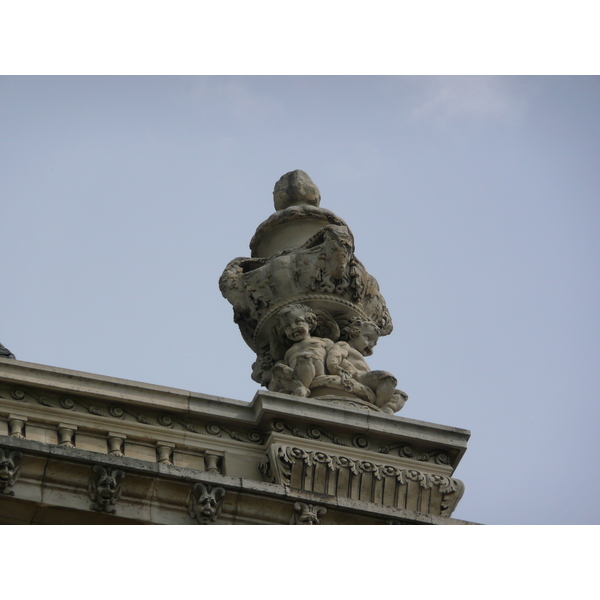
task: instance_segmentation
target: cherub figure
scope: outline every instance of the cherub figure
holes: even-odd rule
[[[279,313],[275,326],[275,330],[280,336],[284,336],[294,343],[286,352],[283,360],[275,364],[272,370],[272,378],[268,388],[272,391],[288,392],[294,395],[309,397],[311,384],[316,377],[325,376],[325,363],[328,353],[335,344],[331,339],[310,336],[317,326],[317,315],[307,306],[299,304],[292,304],[283,308]]]
[[[353,317],[347,326],[342,328],[342,335],[347,341],[338,341],[329,351],[326,361],[327,369],[331,375],[338,375],[351,392],[354,381],[360,383],[373,391],[375,395],[375,403],[384,413],[393,414],[403,407],[408,397],[404,392],[396,389],[397,380],[390,372],[378,370],[372,371],[363,357],[373,355],[373,348],[379,339],[379,329],[375,324],[360,317]]]

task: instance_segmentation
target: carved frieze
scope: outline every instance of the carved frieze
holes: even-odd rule
[[[218,437],[226,436],[234,440],[258,445],[262,445],[265,439],[263,433],[257,430],[243,431],[237,430],[217,422],[202,422],[181,417],[175,413],[159,412],[154,412],[150,410],[134,410],[124,404],[114,403],[110,404],[93,401],[72,395],[68,396],[46,397],[31,389],[17,388],[11,390],[10,395],[13,399],[27,404],[29,398],[46,407],[61,409],[71,412],[77,412],[82,410],[89,414],[102,417],[107,417],[122,421],[133,419],[139,423],[159,428],[178,429],[200,434]],[[13,417],[11,427],[12,434],[16,437],[24,437],[22,433],[27,417]],[[115,446],[116,442],[110,442],[111,453],[120,452]],[[62,440],[71,442],[73,441],[60,434]],[[69,435],[64,431],[64,436]]]
[[[459,480],[443,475],[347,457],[342,455],[334,455],[319,451],[309,451],[293,446],[273,444],[261,469],[266,480],[290,488],[365,501],[442,516],[450,516],[464,492],[464,484]]]

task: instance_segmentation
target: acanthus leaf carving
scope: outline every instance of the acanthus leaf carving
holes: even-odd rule
[[[323,488],[313,489],[314,475],[307,478],[305,469],[315,468],[318,464],[324,464],[332,474],[346,470],[351,477],[360,478],[351,486],[347,478],[342,478],[338,475],[330,478],[330,482],[335,482],[333,490],[327,493],[344,497],[354,497],[350,493],[364,494],[360,489],[366,477],[372,477],[371,482],[366,485],[363,499],[372,503],[374,496],[371,487],[379,486],[380,499],[377,503],[389,505],[399,501],[405,502],[406,493],[420,498],[424,494],[422,501],[427,503],[434,502],[430,510],[435,514],[450,516],[461,497],[465,485],[460,481],[443,475],[433,474],[414,469],[404,469],[392,465],[378,464],[365,460],[356,460],[340,455],[333,455],[319,451],[308,451],[294,446],[272,445],[262,466],[262,472],[269,481],[291,489],[294,480],[294,487],[310,492],[317,491],[323,494]],[[389,483],[385,482],[396,482],[396,491],[390,496],[387,491],[387,501],[383,500],[384,489],[389,490]],[[439,488],[440,495],[432,496],[438,500],[432,500],[426,491],[435,486]],[[343,486],[339,488],[339,481],[346,481]],[[408,490],[402,494],[398,493],[401,488]],[[405,506],[395,505],[400,508]]]

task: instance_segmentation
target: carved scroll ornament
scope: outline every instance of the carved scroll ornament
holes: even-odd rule
[[[464,493],[464,485],[462,481],[447,476],[383,464],[377,464],[367,460],[358,460],[339,455],[332,455],[319,451],[309,451],[293,446],[273,445],[261,467],[261,471],[267,481],[289,488],[370,502],[444,516],[450,516]]]

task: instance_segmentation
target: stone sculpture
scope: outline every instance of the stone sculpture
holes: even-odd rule
[[[269,390],[303,397],[338,396],[356,399],[374,410],[392,414],[402,408],[408,396],[396,388],[397,380],[387,371],[371,371],[363,357],[371,355],[379,337],[391,334],[393,324],[378,284],[355,255],[354,238],[346,223],[331,212],[319,206],[321,194],[306,172],[296,170],[282,176],[275,186],[273,194],[276,212],[259,226],[250,244],[251,258],[235,258],[226,267],[219,281],[221,293],[233,306],[234,318],[245,341],[258,357],[252,367],[252,378]]]
[[[225,489],[219,486],[206,485],[201,482],[195,483],[190,492],[188,502],[188,514],[200,524],[205,525],[216,521],[221,511],[224,497],[226,493]]]
[[[92,502],[91,509],[97,511],[115,514],[116,510],[109,508],[117,502],[121,494],[121,486],[120,481],[125,477],[125,473],[120,469],[116,469],[106,468],[101,465],[94,465],[93,470],[93,474],[89,481],[88,494]]]
[[[15,485],[19,477],[21,464],[22,454],[20,451],[12,451],[8,449],[0,448],[0,494],[13,496],[15,495],[14,491],[8,489]]]
[[[320,518],[327,513],[327,509],[323,507],[318,506],[301,502],[297,502],[294,504],[295,514],[295,519],[294,524],[305,525],[320,525],[321,523]]]

